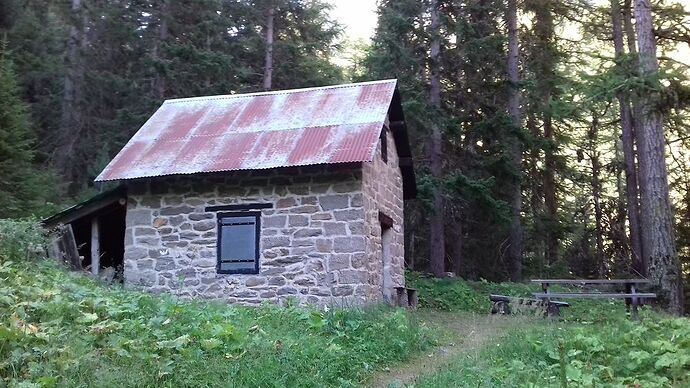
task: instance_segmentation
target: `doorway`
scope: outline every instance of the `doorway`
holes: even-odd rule
[[[379,218],[381,229],[381,249],[382,271],[382,292],[384,301],[390,303],[393,301],[393,290],[392,267],[391,245],[393,238],[393,223],[391,218],[380,212],[379,214]]]

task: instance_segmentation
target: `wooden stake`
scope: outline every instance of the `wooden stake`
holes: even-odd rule
[[[91,270],[92,274],[97,276],[99,272],[100,262],[99,232],[98,222],[98,218],[93,218],[91,226]]]

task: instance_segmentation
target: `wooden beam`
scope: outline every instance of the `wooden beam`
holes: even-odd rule
[[[50,230],[59,224],[68,224],[80,218],[102,209],[108,206],[116,203],[120,205],[126,204],[126,198],[118,195],[116,196],[111,196],[99,199],[93,202],[76,205],[57,214],[45,220],[44,221],[44,226]]]
[[[596,299],[603,298],[607,299],[614,298],[631,298],[635,297],[640,298],[656,298],[656,294],[652,293],[533,293],[534,297],[539,299],[552,298],[581,298]]]
[[[91,223],[91,273],[96,276],[99,274],[100,260],[99,232],[98,217],[93,217]]]
[[[533,279],[529,281],[533,283],[564,284],[576,284],[574,285],[583,284],[647,284],[651,281],[647,279]]]

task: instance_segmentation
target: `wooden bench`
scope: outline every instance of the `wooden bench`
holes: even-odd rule
[[[413,288],[399,287],[394,287],[396,292],[393,296],[394,300],[394,305],[399,307],[403,307],[411,309],[416,309],[418,304],[418,297],[417,290]]]
[[[544,316],[552,317],[560,315],[560,307],[569,307],[568,303],[560,301],[547,301],[539,299],[522,298],[491,294],[489,298],[492,303],[492,309],[491,313],[494,314],[509,315],[512,311],[509,303],[519,304],[523,306],[533,307],[537,307],[544,310]]]
[[[634,321],[638,319],[638,306],[643,304],[644,299],[652,299],[656,298],[656,294],[652,293],[641,293],[637,292],[638,286],[651,283],[648,279],[543,279],[532,279],[531,283],[540,283],[543,291],[542,293],[533,293],[534,297],[546,301],[551,301],[551,298],[557,298],[610,299],[612,298],[625,299],[628,307],[632,306],[631,311],[631,317]],[[623,286],[626,292],[550,292],[549,287],[554,284],[563,285],[578,285],[583,287],[600,285],[601,286]]]

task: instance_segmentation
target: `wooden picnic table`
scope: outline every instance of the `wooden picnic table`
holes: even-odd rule
[[[652,283],[647,279],[532,279],[531,282],[541,284],[543,293],[533,293],[536,298],[548,301],[552,298],[586,298],[590,299],[605,298],[625,298],[627,306],[632,306],[631,314],[631,318],[635,320],[638,318],[638,306],[641,298],[656,298],[656,294],[652,293],[641,293],[637,292],[638,286]],[[579,285],[583,286],[594,285],[620,285],[625,287],[625,293],[585,292],[565,292],[567,293],[552,292],[548,289],[552,285]]]

